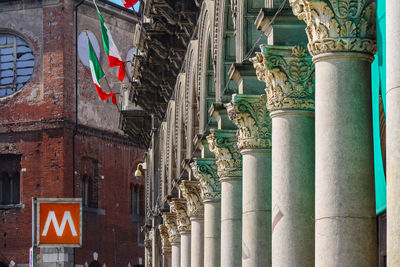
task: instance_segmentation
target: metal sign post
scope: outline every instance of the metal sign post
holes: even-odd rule
[[[30,250],[29,257],[30,257],[29,262],[29,267],[36,267],[36,244],[36,202],[36,198],[32,198],[32,246]]]

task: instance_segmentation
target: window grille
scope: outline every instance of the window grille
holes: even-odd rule
[[[22,39],[12,34],[8,34],[0,33],[0,98],[11,95],[20,90],[28,81],[33,73],[34,65],[34,57],[33,52],[29,45]]]

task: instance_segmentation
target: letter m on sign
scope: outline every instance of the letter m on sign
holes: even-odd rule
[[[48,245],[67,246],[71,246],[75,247],[80,246],[81,242],[81,203],[80,199],[67,203],[66,200],[62,203],[60,199],[48,199],[44,200],[38,199],[38,226],[37,232],[38,244],[44,246]],[[57,201],[50,203],[50,200]]]

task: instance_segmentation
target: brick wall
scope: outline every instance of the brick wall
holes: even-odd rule
[[[131,184],[143,187],[141,200],[144,199],[144,179],[136,179],[133,175],[136,166],[142,159],[143,149],[122,136],[118,128],[119,112],[112,103],[100,101],[95,92],[88,69],[78,61],[78,77],[80,99],[79,120],[80,125],[76,138],[76,183],[73,185],[73,142],[75,102],[75,59],[74,20],[73,9],[77,1],[72,0],[10,1],[0,2],[0,25],[12,33],[18,34],[28,41],[32,48],[35,58],[35,67],[31,79],[18,93],[6,98],[0,98],[0,154],[21,154],[20,194],[21,204],[11,209],[0,208],[0,261],[13,260],[18,264],[28,264],[28,252],[31,245],[31,197],[72,197],[74,189],[77,197],[81,195],[80,179],[88,165],[85,159],[94,159],[98,165],[98,208],[85,208],[83,215],[83,247],[75,250],[75,264],[91,263],[93,251],[99,253],[99,262],[108,266],[127,266],[128,262],[133,266],[138,263],[138,257],[144,258],[143,237],[138,231],[139,224],[143,224],[143,217],[137,222],[132,220],[130,214],[130,188]],[[113,39],[122,45],[121,56],[125,59],[133,33],[130,28],[131,22],[125,20],[120,17],[104,13],[112,28],[121,25]],[[89,5],[82,5],[79,18],[79,30],[88,28],[97,34],[97,38],[102,47],[98,23],[94,9]],[[108,69],[103,50],[101,54],[103,66],[107,75],[116,74],[116,69]],[[110,84],[114,91],[118,92],[119,82],[111,79]],[[114,10],[116,14],[122,11]]]

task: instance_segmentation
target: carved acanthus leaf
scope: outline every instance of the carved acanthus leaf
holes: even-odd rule
[[[187,210],[189,217],[200,217],[204,216],[204,208],[203,203],[201,199],[201,194],[200,185],[199,181],[191,181],[185,180],[181,182],[180,188],[182,193],[187,202]]]
[[[263,82],[267,81],[265,76],[266,72],[264,62],[264,58],[262,54],[260,53],[256,53],[256,56],[252,58],[249,59],[249,61],[253,63],[253,66],[256,71],[257,79]]]
[[[261,48],[264,59],[266,91],[267,95],[267,107],[270,112],[285,109],[308,110],[314,110],[314,95],[315,91],[314,72],[314,66],[310,55],[308,55],[306,48],[299,46],[289,47],[262,45]]]
[[[162,250],[163,254],[167,254],[171,253],[171,244],[169,240],[169,234],[167,226],[163,225],[165,224],[160,224],[162,225],[159,225],[159,230],[161,238],[162,248]]]
[[[169,202],[170,208],[171,206],[171,211],[175,213],[177,217],[177,223],[178,227],[177,228],[179,232],[179,233],[191,231],[191,226],[190,219],[187,212],[187,203],[186,199],[182,198],[171,198],[173,199]]]
[[[163,212],[162,215],[164,223],[168,230],[168,238],[170,243],[179,243],[180,241],[180,236],[178,231],[177,216],[175,213],[169,212]]]
[[[307,25],[306,32],[309,42],[308,47],[310,52],[313,56],[324,53],[331,52],[359,52],[368,53],[374,55],[377,49],[375,37],[375,13],[376,5],[374,0],[290,0],[290,5],[292,6],[293,12],[299,19],[304,20]]]
[[[226,105],[229,117],[237,126],[238,145],[239,149],[248,149],[252,148],[261,149],[271,148],[271,121],[266,107],[267,97],[266,95],[251,95],[235,94],[232,98],[232,102]]]
[[[239,150],[237,143],[236,131],[232,130],[226,130],[212,129],[210,134],[207,138],[209,145],[209,149],[214,153],[216,157],[216,161],[218,168],[218,175],[220,178],[231,177],[242,177],[242,157]]]
[[[221,184],[218,177],[217,172],[217,166],[214,159],[203,158],[199,158],[194,160],[190,165],[192,169],[194,177],[200,182],[200,185],[202,196],[203,201],[212,200],[216,200],[221,198]]]

